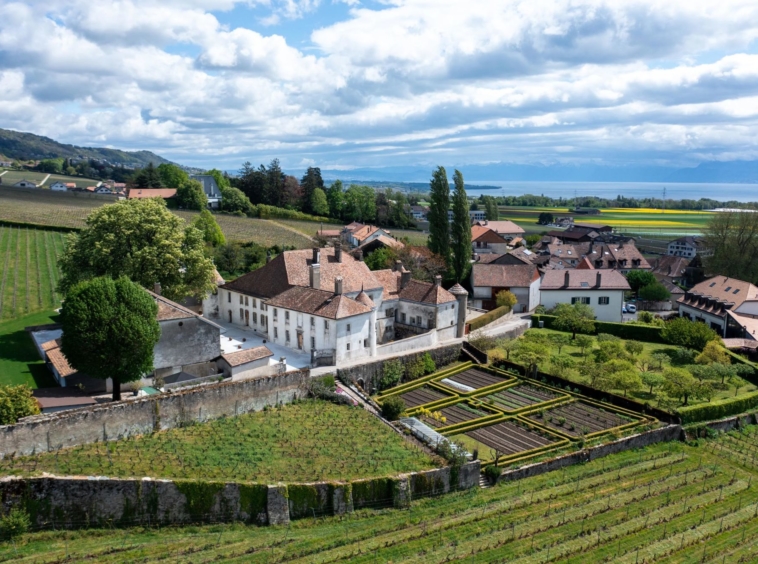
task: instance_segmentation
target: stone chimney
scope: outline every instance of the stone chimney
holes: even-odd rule
[[[335,277],[334,284],[334,294],[337,295],[341,295],[343,292],[343,278],[341,277]]]
[[[601,286],[601,273],[599,270],[596,275],[596,287],[600,288]]]
[[[403,268],[402,261],[398,259],[396,259],[394,265],[393,270],[398,272],[402,272]]]
[[[567,287],[569,286],[570,282],[570,278],[569,271],[567,271],[565,272],[564,281],[564,286]]]
[[[313,252],[312,257],[312,263],[315,264],[320,264],[320,250],[317,246],[312,249]]]
[[[154,293],[160,296],[161,294],[162,296],[162,288],[160,283],[158,282],[157,281],[154,285]]]
[[[434,285],[438,287],[442,286],[441,285],[442,279],[441,275],[435,275],[434,280]]]
[[[454,295],[457,301],[458,310],[457,313],[457,317],[456,338],[463,338],[465,335],[465,331],[467,311],[467,306],[468,292],[463,287],[456,283],[453,287],[450,288],[450,293]]]
[[[341,243],[338,241],[334,243],[335,255],[336,262],[341,263],[342,261],[342,247]]]
[[[271,252],[269,251],[267,251],[266,256],[266,263],[269,263],[271,260]]]
[[[357,261],[362,262],[363,260],[363,251],[359,249],[360,250],[356,250],[354,255]]]
[[[316,289],[320,289],[320,264],[315,263],[310,266],[309,270],[310,280],[310,287]]]
[[[405,288],[410,281],[411,279],[411,272],[403,268],[401,271],[400,286],[401,290]]]

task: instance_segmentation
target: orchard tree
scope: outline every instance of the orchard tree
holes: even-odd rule
[[[698,382],[689,371],[681,368],[668,368],[663,373],[664,380],[663,389],[669,396],[681,399],[683,401],[683,405],[687,405],[689,397],[695,395],[698,389]]]
[[[678,317],[665,323],[660,334],[665,342],[694,350],[702,351],[708,342],[720,339],[718,334],[704,323],[691,321],[683,317]]]
[[[528,374],[533,374],[537,369],[539,364],[545,362],[549,357],[549,349],[539,343],[524,339],[520,339],[517,347],[513,352],[513,356],[516,361],[526,367]]]
[[[643,344],[638,341],[630,340],[624,343],[625,350],[631,355],[636,356],[643,352],[644,348]]]
[[[594,344],[594,340],[591,336],[587,335],[577,335],[574,340],[575,342],[575,346],[579,347],[583,356],[586,356],[586,352],[592,348]]]
[[[721,345],[718,341],[714,340],[708,342],[703,349],[703,350],[695,359],[695,363],[708,365],[715,364],[728,365],[732,363],[729,355],[726,350]]]
[[[217,247],[225,244],[225,237],[221,229],[213,215],[209,210],[204,209],[200,214],[193,222],[192,225],[202,233],[204,241],[213,247]]]
[[[590,306],[586,304],[576,303],[572,305],[562,303],[557,305],[554,311],[556,318],[553,323],[552,327],[559,330],[573,333],[571,338],[576,338],[577,333],[591,333],[595,331],[594,312]]]
[[[471,234],[471,222],[467,197],[462,173],[456,169],[454,175],[454,183],[455,187],[452,200],[453,204],[453,219],[451,227],[451,258],[450,269],[456,282],[461,282],[466,278],[470,269],[470,259],[472,251]]]
[[[435,254],[440,255],[447,264],[450,258],[450,222],[448,218],[448,212],[450,208],[450,190],[445,168],[440,166],[433,172],[430,184],[430,205],[427,217],[429,224],[428,248]]]
[[[635,391],[641,389],[643,385],[643,382],[638,372],[632,369],[628,369],[613,373],[612,379],[614,388],[623,390],[624,394],[624,397],[627,397],[629,391]]]
[[[158,307],[154,299],[147,292],[124,276],[114,280],[107,277],[99,277],[75,284],[67,294],[61,310],[62,335],[61,350],[73,368],[97,380],[111,378],[113,382],[113,401],[121,400],[120,385],[134,381],[153,370],[153,351],[161,333],[157,319]]]
[[[640,375],[644,385],[649,388],[649,392],[652,396],[654,388],[660,387],[664,385],[666,381],[665,377],[662,374],[654,372],[642,372]]]
[[[70,236],[60,262],[62,274],[58,288],[65,295],[77,282],[101,276],[119,277],[123,275],[144,287],[153,288],[156,282],[161,284],[163,294],[170,299],[181,300],[190,294],[201,299],[214,288],[214,263],[205,256],[205,246],[202,233],[194,227],[186,225],[183,220],[168,210],[163,200],[155,198],[122,201],[96,209],[87,218],[85,228],[77,235]]]

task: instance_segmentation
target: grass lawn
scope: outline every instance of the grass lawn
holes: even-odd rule
[[[97,443],[51,453],[0,462],[0,474],[20,474],[50,472],[67,475],[106,475],[110,476],[229,480],[265,483],[350,479],[390,475],[432,468],[436,465],[424,452],[410,444],[363,409],[336,405],[328,402],[311,400],[274,409],[108,443]]]
[[[374,564],[380,562],[434,564],[449,562],[541,564],[551,562],[574,564],[617,563],[717,564],[758,561],[758,521],[755,517],[758,489],[750,485],[758,470],[740,450],[758,446],[752,427],[748,434],[725,437],[692,446],[681,443],[660,444],[638,450],[624,452],[532,478],[412,502],[410,510],[362,510],[345,517],[294,520],[289,526],[259,527],[237,524],[153,528],[105,529],[27,533],[13,543],[0,544],[0,559],[29,562],[89,561],[103,563],[166,561],[270,563],[274,562]]]
[[[57,384],[38,353],[29,334],[23,329],[28,326],[42,325],[56,322],[57,316],[54,312],[39,312],[12,320],[0,322],[0,384],[8,384],[12,385],[27,384],[32,388],[53,387]]]

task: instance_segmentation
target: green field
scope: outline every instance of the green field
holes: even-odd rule
[[[699,234],[706,226],[714,212],[679,210],[660,210],[649,208],[613,208],[601,209],[600,215],[579,215],[569,212],[567,208],[531,207],[515,207],[499,206],[501,219],[509,219],[517,223],[526,230],[528,234],[550,230],[555,228],[535,224],[541,212],[549,212],[556,216],[573,216],[575,222],[599,223],[609,225],[620,232],[651,235],[672,236]]]
[[[39,184],[45,181],[43,187],[48,187],[58,181],[66,183],[74,182],[78,187],[95,186],[100,181],[93,179],[80,177],[42,173],[40,172],[13,170],[8,170],[0,176],[3,185],[11,185],[24,179]],[[4,169],[0,169],[1,174]]]
[[[8,384],[13,385],[26,384],[33,388],[49,387],[57,385],[50,372],[41,358],[30,337],[24,328],[30,326],[43,325],[56,322],[56,312],[48,311],[46,312],[39,312],[12,320],[0,322],[0,384]]]
[[[548,562],[578,564],[612,562],[622,564],[755,562],[758,558],[758,489],[750,485],[758,473],[754,457],[758,442],[755,427],[694,446],[677,443],[661,444],[635,451],[629,451],[525,480],[412,502],[410,510],[362,510],[346,517],[331,517],[293,521],[290,526],[257,527],[238,524],[157,528],[108,529],[30,533],[0,548],[0,558],[21,562],[95,561],[104,563],[152,561],[271,563],[275,562],[320,563],[343,562],[372,564],[380,562],[432,564],[445,562],[542,564]]]
[[[423,451],[411,445],[363,409],[337,405],[316,399],[271,409],[115,442],[91,444],[46,454],[0,461],[0,474],[38,474],[48,472],[64,475],[103,475],[123,477],[143,477],[241,481],[273,484],[279,481],[298,482],[363,478],[390,475],[432,468],[436,464]]]

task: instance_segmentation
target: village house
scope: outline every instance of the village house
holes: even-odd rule
[[[616,244],[612,243],[605,244],[590,244],[586,253],[586,257],[595,269],[616,269],[625,275],[632,270],[651,270],[651,266],[632,242]]]
[[[723,276],[715,276],[695,285],[678,299],[679,315],[689,319],[706,323],[722,337],[731,338],[745,338],[758,340],[758,334],[754,331],[758,330],[758,287],[748,282]]]
[[[358,247],[381,236],[391,238],[391,232],[382,228],[370,225],[365,225],[354,223],[352,223],[344,228],[343,234],[348,244],[354,247]]]
[[[670,283],[675,284],[682,283],[686,275],[687,269],[691,263],[691,259],[680,256],[666,255],[652,259],[651,266],[652,272],[660,282],[664,280]]]
[[[415,220],[420,221],[426,221],[429,210],[429,208],[422,206],[415,205],[410,207],[410,214]]]
[[[540,275],[536,265],[532,264],[507,265],[501,264],[485,264],[475,263],[472,268],[471,281],[473,306],[480,309],[491,310],[496,308],[496,298],[498,293],[502,291],[509,291],[514,294],[518,301],[513,307],[513,311],[519,313],[530,311],[536,308],[540,302]]]
[[[221,192],[215,179],[212,175],[191,175],[189,179],[198,181],[202,186],[204,192],[207,198],[209,208],[214,209],[219,209],[222,198]]]
[[[525,234],[525,230],[513,222],[508,220],[502,220],[490,221],[485,219],[482,221],[477,221],[476,224],[490,229],[499,235],[511,244],[515,244],[514,239],[519,238]]]
[[[23,179],[19,181],[12,185],[13,187],[24,188],[36,188],[37,184],[31,181],[25,180],[27,179]]]
[[[256,270],[220,286],[217,293],[203,303],[205,316],[218,318],[231,324],[250,328],[271,343],[308,353],[313,365],[332,365],[376,356],[378,346],[395,340],[397,335],[433,332],[436,341],[440,342],[463,336],[463,325],[459,318],[459,307],[463,308],[465,318],[467,294],[455,295],[441,287],[441,278],[431,283],[411,279],[410,273],[398,261],[392,269],[370,271],[366,264],[344,251],[338,243],[334,248],[315,248],[311,250],[286,251]]]
[[[58,181],[49,186],[50,190],[55,191],[62,191],[64,192],[68,190],[68,188],[67,183],[66,183]]]
[[[145,188],[131,188],[128,192],[127,199],[161,198],[165,200],[168,200],[176,197],[177,190],[172,188],[149,189]]]
[[[594,310],[596,317],[599,321],[616,322],[622,322],[622,309],[624,302],[624,292],[631,289],[625,277],[619,272],[615,270],[596,270],[575,269],[571,270],[550,270],[545,272],[540,287],[541,304],[549,310],[562,302],[571,304],[580,303],[588,305]]]
[[[469,210],[469,217],[472,224],[479,221],[484,221],[486,218],[486,212],[483,210]],[[453,219],[453,211],[448,209],[448,221],[452,223]]]
[[[706,250],[702,239],[691,236],[685,236],[669,242],[667,249],[667,254],[673,256],[678,256],[692,259],[699,254],[704,254]]]
[[[478,224],[474,224],[471,229],[471,233],[472,247],[474,252],[481,254],[491,253],[502,254],[506,253],[510,248],[509,243],[504,238],[488,227]]]

